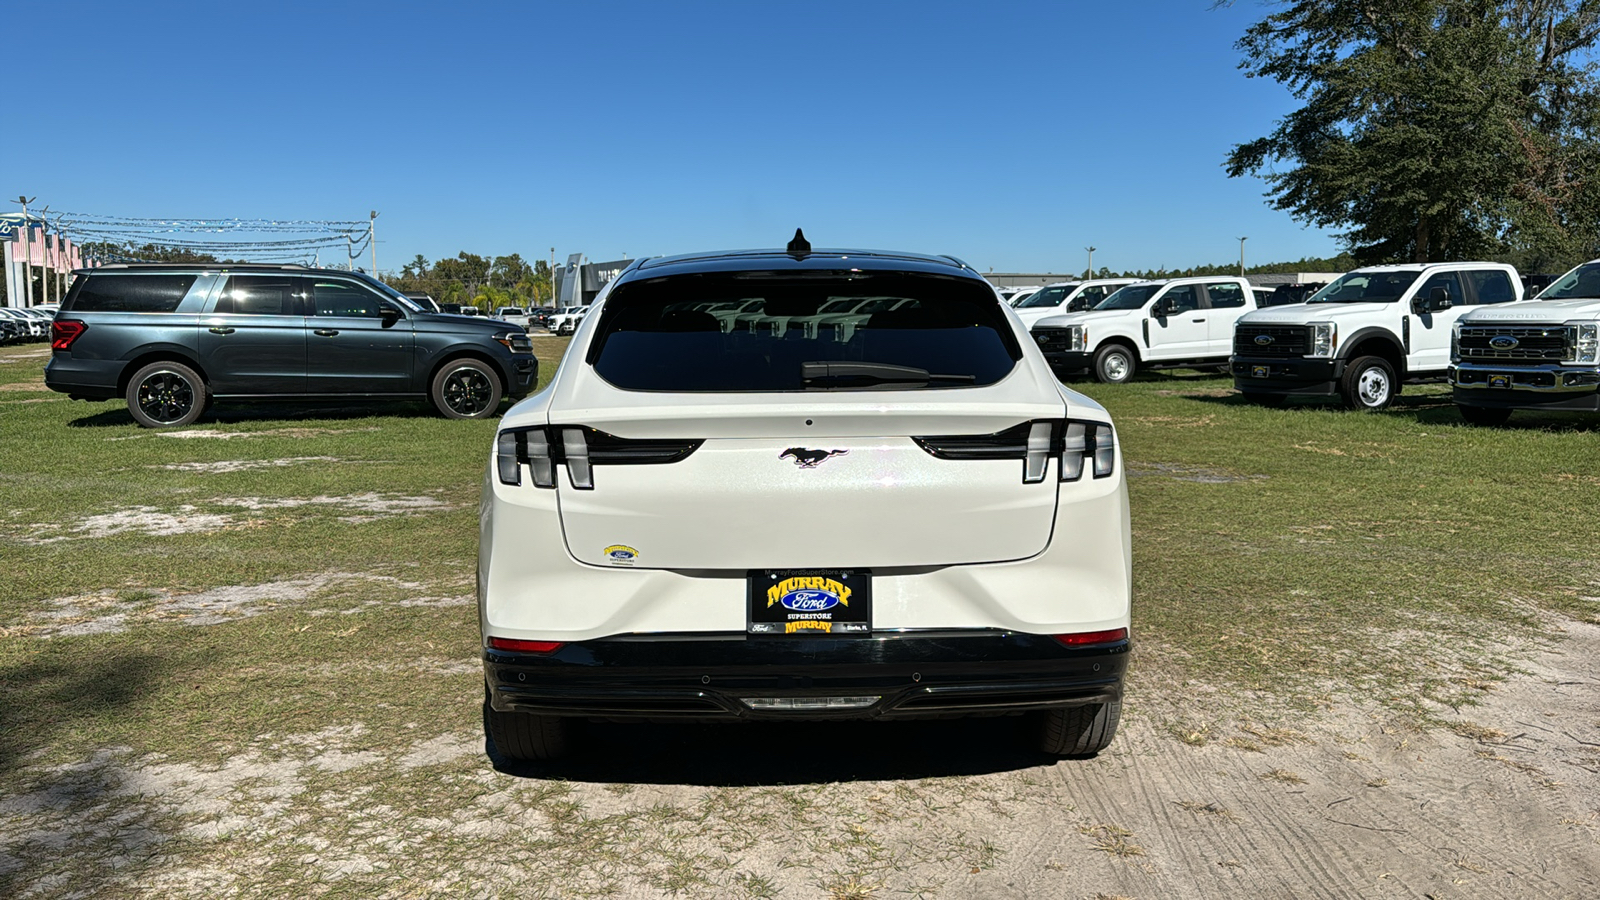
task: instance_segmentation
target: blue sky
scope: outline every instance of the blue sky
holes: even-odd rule
[[[1336,239],[1266,207],[1259,180],[1225,178],[1221,162],[1232,145],[1265,134],[1294,101],[1278,84],[1243,77],[1232,43],[1267,7],[1249,1],[1214,10],[1208,0],[1133,3],[857,3],[274,4],[13,4],[5,14],[8,35],[37,49],[13,56],[13,103],[5,155],[3,197],[26,193],[57,209],[127,216],[355,219],[379,209],[379,268],[467,251],[541,258],[583,251],[592,259],[782,244],[799,224],[816,245],[891,248],[958,254],[983,271],[1079,270],[1092,243],[1097,268],[1177,267],[1236,259],[1240,234],[1255,262],[1336,253]]]

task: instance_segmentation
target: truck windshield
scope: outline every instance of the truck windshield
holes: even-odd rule
[[[1538,295],[1537,300],[1547,300],[1587,298],[1600,298],[1600,261],[1594,261],[1575,268],[1551,285]]]
[[[1381,302],[1396,302],[1421,275],[1421,271],[1358,272],[1343,275],[1314,294],[1306,303]]]
[[[1095,306],[1093,310],[1134,310],[1142,308],[1149,299],[1164,286],[1160,284],[1151,284],[1147,285],[1130,285],[1117,290]]]
[[[1021,309],[1052,307],[1059,306],[1076,285],[1062,285],[1043,288],[1020,302],[1016,308]]]

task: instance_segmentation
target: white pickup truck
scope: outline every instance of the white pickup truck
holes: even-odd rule
[[[1458,318],[1478,306],[1512,304],[1523,299],[1521,280],[1513,266],[1488,261],[1374,266],[1350,271],[1316,293],[1304,303],[1261,310],[1239,319],[1231,365],[1236,387],[1250,400],[1264,405],[1280,405],[1291,395],[1341,396],[1350,408],[1376,410],[1390,405],[1405,380],[1443,377],[1449,367],[1450,336]]]
[[[1041,319],[1072,312],[1088,311],[1119,289],[1140,280],[1132,278],[1098,279],[1054,283],[1037,290],[1013,305],[1025,326],[1031,327]]]
[[[1514,409],[1528,409],[1600,412],[1600,260],[1593,260],[1569,271],[1536,297],[1534,302],[1473,309],[1457,322],[1451,346],[1450,382],[1455,403],[1468,423],[1487,425],[1503,424]]]
[[[1256,308],[1256,296],[1245,278],[1209,276],[1135,282],[1117,290],[1091,310],[1042,318],[1030,329],[1036,343],[1058,373],[1091,370],[1097,379],[1108,384],[1129,381],[1138,368],[1161,368],[1226,365],[1232,348],[1235,322],[1244,314]]]

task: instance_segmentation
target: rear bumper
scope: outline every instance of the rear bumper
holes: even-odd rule
[[[999,631],[881,633],[859,638],[750,637],[735,633],[614,638],[566,644],[550,656],[485,650],[485,672],[492,709],[551,715],[631,719],[780,720],[918,718],[1008,713],[1106,702],[1120,698],[1130,641],[1071,649],[1046,636]],[[757,709],[748,700],[774,698],[800,700],[800,708]],[[854,707],[824,706],[826,698],[856,698]]]
[[[117,384],[125,361],[117,360],[75,359],[66,351],[55,352],[44,368],[44,380],[47,387],[54,391],[88,399],[112,399],[118,395]]]
[[[1244,393],[1330,395],[1338,394],[1338,381],[1344,374],[1345,361],[1341,359],[1314,359],[1302,357],[1252,357],[1232,356],[1229,361],[1236,388]],[[1265,368],[1265,376],[1258,373]]]

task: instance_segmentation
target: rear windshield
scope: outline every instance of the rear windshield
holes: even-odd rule
[[[767,392],[842,389],[910,389],[991,385],[1008,375],[1022,355],[993,290],[983,283],[928,274],[820,272],[751,272],[670,276],[618,286],[606,302],[588,360],[606,381],[627,390],[686,392]]]
[[[127,273],[105,274],[92,273],[77,281],[62,306],[63,311],[96,312],[170,312],[175,311],[198,276],[191,274],[135,274]]]

